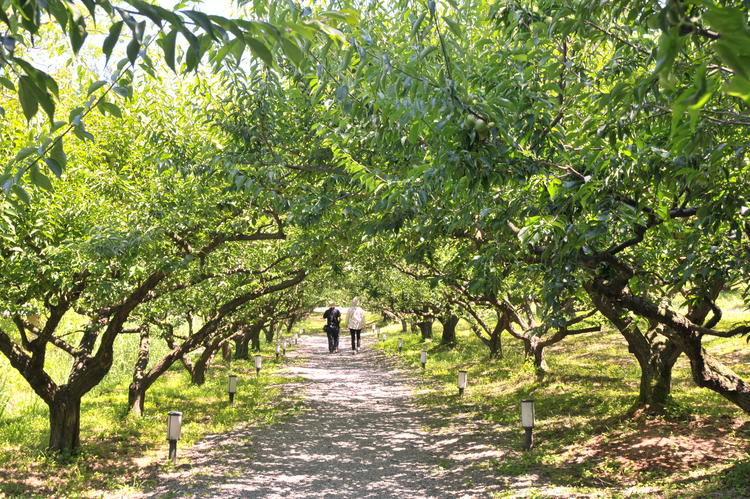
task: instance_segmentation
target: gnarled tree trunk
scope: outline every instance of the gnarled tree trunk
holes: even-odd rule
[[[449,347],[453,347],[457,344],[456,327],[460,319],[454,314],[450,313],[446,313],[446,314],[438,318],[442,325],[443,329],[440,344]]]
[[[77,449],[80,444],[80,414],[81,396],[73,394],[66,387],[62,386],[55,396],[49,407],[50,437],[49,446],[51,449],[63,451]]]
[[[433,320],[421,320],[423,321],[417,322],[417,326],[421,334],[423,340],[429,339],[433,337]]]
[[[150,337],[148,327],[143,327],[140,332],[139,350],[134,367],[132,379],[128,393],[128,404],[131,412],[139,416],[143,415],[144,406],[145,390],[140,390],[139,388],[143,381],[150,356]]]

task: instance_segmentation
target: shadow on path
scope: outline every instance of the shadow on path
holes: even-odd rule
[[[470,468],[471,461],[502,456],[501,452],[485,444],[488,434],[459,435],[455,433],[428,434],[423,429],[428,417],[425,410],[414,405],[411,396],[413,385],[406,376],[383,365],[377,352],[367,348],[355,355],[346,350],[338,354],[328,354],[325,337],[304,337],[295,354],[305,362],[287,369],[289,376],[305,378],[305,382],[285,385],[286,390],[303,389],[305,410],[287,422],[271,427],[247,427],[230,434],[210,436],[182,454],[191,464],[159,475],[157,487],[143,496],[256,497],[485,497],[501,488],[501,482],[493,479],[490,472]]]

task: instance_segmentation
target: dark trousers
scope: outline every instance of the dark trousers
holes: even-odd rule
[[[351,338],[352,350],[355,350],[360,348],[360,343],[361,329],[353,330],[355,329],[350,329]]]
[[[334,330],[326,330],[328,341],[329,352],[332,353],[338,349],[339,343],[339,329]]]

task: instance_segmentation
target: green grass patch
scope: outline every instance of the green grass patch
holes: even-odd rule
[[[273,425],[297,411],[297,402],[280,396],[280,386],[290,381],[275,374],[279,367],[288,361],[274,362],[273,346],[264,346],[264,364],[260,377],[256,378],[253,361],[233,360],[230,367],[217,360],[208,371],[205,384],[201,386],[191,385],[188,372],[177,364],[152,386],[146,395],[145,414],[141,417],[127,415],[127,389],[131,375],[130,371],[137,347],[137,338],[131,335],[118,339],[118,360],[104,381],[83,398],[81,420],[82,447],[76,455],[65,459],[49,454],[45,449],[49,435],[47,406],[30,389],[4,358],[0,358],[0,369],[4,374],[0,381],[0,491],[5,495],[76,497],[140,490],[148,485],[156,469],[167,465],[166,416],[171,409],[183,412],[183,425],[179,448],[185,449],[207,434],[227,432],[241,424]],[[228,403],[227,377],[230,372],[239,375],[238,392],[233,406]],[[153,362],[166,351],[166,346],[154,341]],[[48,362],[68,362],[54,356]],[[64,366],[52,366],[61,370]]]
[[[499,477],[516,477],[532,473],[537,474],[556,487],[585,494],[595,491],[609,495],[621,495],[640,490],[645,497],[655,493],[700,496],[704,494],[750,494],[748,451],[750,447],[750,419],[738,408],[713,392],[696,386],[691,379],[688,362],[682,357],[674,369],[672,398],[666,416],[655,418],[631,412],[637,398],[640,370],[619,333],[608,331],[569,338],[547,350],[548,374],[540,379],[524,356],[522,346],[517,340],[504,335],[503,359],[488,359],[489,350],[461,322],[455,349],[439,346],[440,325],[435,323],[434,339],[423,341],[419,334],[401,333],[400,324],[383,327],[388,339],[376,345],[419,381],[415,396],[419,403],[454,416],[436,418],[431,428],[436,431],[459,420],[483,421],[505,458],[476,463]],[[707,340],[707,349],[727,362],[741,375],[750,376],[750,364],[743,362],[748,347],[743,339],[715,339]],[[528,452],[522,451],[523,431],[520,427],[520,401],[525,398],[535,398],[537,422],[534,432],[536,447]],[[459,370],[468,370],[469,385],[463,397],[458,397],[457,374]],[[426,369],[421,369],[420,354],[423,349],[429,353]],[[542,488],[528,493],[545,497],[555,494]],[[735,314],[732,321],[745,320],[747,315]],[[403,339],[403,352],[398,352],[398,338]]]

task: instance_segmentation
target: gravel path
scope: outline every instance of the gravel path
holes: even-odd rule
[[[361,498],[384,497],[488,497],[492,490],[507,490],[508,484],[492,479],[491,474],[472,463],[502,456],[500,451],[487,444],[487,428],[479,427],[470,432],[446,431],[428,433],[423,428],[432,416],[412,402],[413,382],[397,370],[386,365],[383,356],[364,343],[365,348],[354,356],[348,349],[333,355],[327,353],[325,337],[304,337],[295,354],[304,361],[287,369],[289,376],[305,378],[305,382],[285,385],[287,391],[303,388],[305,409],[284,423],[268,428],[248,427],[227,435],[210,436],[180,455],[191,464],[158,476],[156,488],[141,497],[185,496],[208,497],[354,497]],[[348,335],[342,335],[342,346],[348,343]]]

